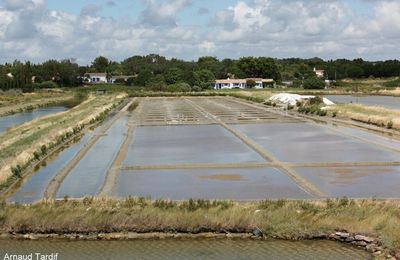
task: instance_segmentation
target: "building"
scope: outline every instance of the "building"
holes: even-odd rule
[[[121,81],[127,82],[129,78],[134,78],[137,76],[128,76],[122,75],[120,76],[112,76],[110,79],[110,83],[115,84],[113,83],[118,83],[118,81],[122,82]]]
[[[247,81],[251,80],[255,82],[255,84],[254,88],[258,89],[274,87],[275,83],[273,79],[252,78],[240,79],[231,79],[227,78],[229,79],[216,80],[215,82],[214,89],[240,89],[251,88],[247,86]]]
[[[324,77],[325,71],[323,70],[317,70],[314,66],[313,72],[314,70],[314,72],[318,78],[323,78]]]
[[[108,73],[86,73],[84,76],[84,82],[91,83],[108,83],[107,74]]]

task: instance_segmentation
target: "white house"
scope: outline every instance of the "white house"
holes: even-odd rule
[[[106,83],[108,82],[107,77],[107,73],[86,73],[84,76],[84,81],[85,81],[89,83]]]
[[[323,70],[317,70],[314,66],[313,72],[314,70],[314,72],[318,78],[323,78],[324,76],[325,71]]]
[[[256,83],[255,84],[254,88],[259,89],[263,88],[272,87],[276,84],[275,83],[273,79],[252,78],[240,79],[231,79],[227,78],[229,79],[216,80],[214,87],[214,89],[236,89],[234,88],[240,89],[251,88],[247,86],[247,81],[252,80]]]

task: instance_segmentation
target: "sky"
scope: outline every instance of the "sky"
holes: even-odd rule
[[[400,0],[201,0],[18,0],[0,0],[0,63],[11,62],[15,60],[41,62],[50,59],[73,59],[81,65],[90,64],[94,58],[101,55],[118,62],[135,55],[159,54],[169,58],[173,57],[186,60],[196,60],[201,56],[214,56],[221,59],[248,56],[266,56],[279,58],[298,57],[303,58],[320,57],[324,59],[352,58],[361,58],[368,60],[400,59]]]

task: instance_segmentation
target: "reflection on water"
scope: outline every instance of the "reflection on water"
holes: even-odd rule
[[[192,198],[215,199],[232,199],[243,200],[273,198],[309,198],[309,195],[301,189],[286,175],[274,168],[264,168],[242,169],[228,168],[230,169],[187,169],[165,170],[153,170],[121,171],[117,185],[116,194],[118,197],[137,196],[150,197],[154,199],[159,198],[167,198],[179,200]]]
[[[8,116],[0,117],[0,134],[1,134],[7,130],[7,129],[15,126],[32,120],[39,117],[55,113],[61,112],[66,110],[66,108],[64,107],[47,107],[43,108],[40,108],[29,111],[19,113]]]
[[[335,103],[356,103],[365,105],[370,106],[379,106],[391,109],[400,109],[400,97],[382,96],[362,96],[340,95],[324,95],[325,97],[329,99]]]
[[[44,254],[58,253],[58,259],[175,259],[342,259],[372,259],[371,255],[362,250],[330,241],[302,241],[298,242],[282,241],[263,241],[241,240],[217,239],[199,239],[195,240],[148,240],[126,241],[77,241],[73,242],[57,241],[20,241],[4,240],[0,241],[0,258],[4,257],[5,253],[14,254],[27,254],[38,252]]]
[[[121,117],[107,131],[105,135],[100,138],[71,171],[62,183],[57,195],[58,198],[62,198],[65,196],[70,196],[76,198],[82,197],[87,195],[92,196],[96,195],[103,183],[107,172],[119,150],[121,145],[123,142],[127,132],[127,117]]]
[[[47,186],[50,182],[56,175],[84,146],[88,142],[92,135],[91,133],[88,133],[80,139],[79,142],[73,144],[58,154],[53,156],[58,158],[46,163],[48,164],[42,168],[32,176],[25,181],[22,185],[20,189],[12,196],[8,200],[13,202],[24,203],[32,203],[39,200],[43,198],[44,193]]]
[[[296,171],[305,179],[318,187],[322,187],[327,192],[329,196],[335,197],[346,196],[354,198],[376,197],[389,198],[395,198],[400,197],[400,190],[398,189],[400,182],[400,166],[389,166],[385,167],[381,166],[371,166],[369,167],[355,167],[309,168],[296,168]]]
[[[154,165],[188,163],[229,163],[252,162],[260,162],[265,161],[259,155],[250,149],[231,133],[226,130],[222,127],[217,125],[186,125],[184,126],[141,127],[138,127],[135,131],[133,140],[123,165]]]
[[[398,152],[388,150],[367,142],[350,137],[336,131],[316,125],[308,123],[275,123],[271,124],[262,124],[232,125],[235,129],[245,134],[254,141],[272,154],[281,161],[292,162],[369,162],[373,161],[382,162],[387,162],[396,161],[400,158]],[[388,139],[384,144],[388,146],[399,146],[395,143],[389,143]],[[375,137],[372,141],[379,142],[381,138]],[[372,135],[365,135],[365,138],[372,139]],[[353,135],[359,135],[355,131]]]

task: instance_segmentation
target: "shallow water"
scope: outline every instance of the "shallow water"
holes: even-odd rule
[[[331,129],[308,123],[272,123],[266,124],[232,125],[236,130],[240,131],[260,145],[266,150],[272,153],[277,159],[287,162],[372,162],[370,161],[385,162],[398,161],[400,157],[399,152],[389,150],[373,144],[347,136]]]
[[[8,198],[8,201],[20,203],[32,203],[41,199],[42,199],[47,186],[50,182],[56,175],[84,146],[88,142],[92,135],[88,133],[79,140],[78,142],[71,145],[67,148],[55,156],[57,156],[56,159],[50,161],[32,176],[27,178],[15,194]]]
[[[100,138],[79,162],[69,173],[61,185],[57,195],[58,199],[65,196],[69,196],[75,198],[86,196],[93,196],[97,194],[103,183],[107,172],[118,152],[126,136],[128,127],[126,126],[127,122],[127,117],[120,117],[108,130],[105,135]]]
[[[48,107],[35,109],[31,111],[28,111],[2,117],[0,117],[0,135],[4,132],[9,128],[19,125],[32,120],[36,118],[51,114],[65,111],[68,108],[64,107],[54,106],[56,107]]]
[[[334,197],[348,196],[354,198],[378,197],[385,198],[396,198],[400,197],[400,167],[376,166],[372,167],[343,167],[321,168],[297,168],[295,169],[303,178],[324,190],[329,196]]]
[[[372,259],[371,255],[363,250],[330,241],[299,241],[295,242],[287,241],[264,241],[242,240],[218,239],[197,239],[187,240],[148,240],[126,241],[76,241],[72,242],[58,241],[28,241],[0,240],[0,257],[2,260],[6,253],[11,254],[23,254],[38,253],[45,254],[58,253],[58,259],[174,259],[341,259],[339,260],[347,259],[351,260],[360,259]]]
[[[335,103],[356,103],[365,105],[370,106],[379,106],[391,109],[400,109],[400,97],[382,96],[362,96],[340,95],[325,95],[323,96],[327,98]]]
[[[158,165],[187,163],[228,163],[251,162],[260,162],[265,161],[257,153],[253,151],[232,134],[219,125],[192,125],[190,126],[172,126],[150,127],[140,127],[135,130],[133,141],[126,157],[124,161],[124,165]]]
[[[273,198],[310,198],[310,196],[302,190],[291,180],[284,174],[273,168],[257,168],[255,169],[222,169],[158,170],[122,171],[117,184],[116,195],[120,197],[135,196],[150,197],[154,199],[158,198],[179,200],[192,198],[215,199],[232,199],[243,200]]]

